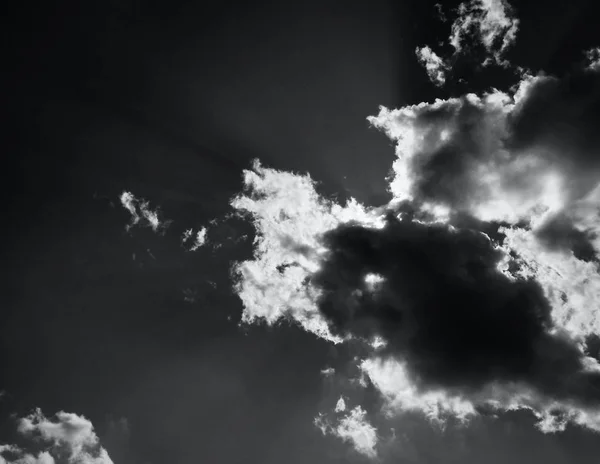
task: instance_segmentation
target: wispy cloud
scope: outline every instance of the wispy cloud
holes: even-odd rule
[[[193,229],[189,229],[185,230],[182,236],[181,243],[184,246],[189,246],[188,251],[196,251],[207,243],[207,233],[208,231],[206,227],[201,227],[194,235]],[[191,240],[191,245],[188,244]]]
[[[131,192],[125,191],[118,197],[123,207],[128,210],[131,216],[130,224],[126,225],[126,230],[128,231],[135,226],[142,226],[149,227],[155,232],[163,233],[166,228],[170,225],[171,221],[162,219],[160,217],[160,212],[158,209],[150,210],[149,202],[143,199],[137,199]]]

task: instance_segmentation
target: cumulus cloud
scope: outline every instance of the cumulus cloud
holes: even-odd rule
[[[53,419],[46,418],[39,409],[28,416],[19,419],[17,431],[22,435],[44,445],[46,449],[38,453],[32,453],[14,445],[0,445],[0,464],[53,464],[57,462],[65,462],[71,464],[114,464],[107,452],[101,445],[91,422],[84,417],[72,413],[58,412]]]
[[[149,227],[155,232],[163,232],[169,226],[171,221],[160,219],[160,211],[157,209],[154,210],[150,209],[149,202],[143,199],[137,199],[131,192],[125,191],[118,197],[123,207],[128,210],[131,216],[130,223],[126,225],[126,230],[128,231],[133,227],[137,225]]]
[[[377,454],[376,448],[378,441],[377,429],[373,427],[366,417],[367,413],[361,406],[357,406],[348,411],[343,398],[339,398],[335,408],[336,418],[332,419],[322,414],[316,417],[314,422],[324,435],[329,434],[337,437],[346,442],[350,443],[357,452],[371,458],[375,458]]]
[[[456,11],[457,16],[451,26],[451,30],[447,43],[455,50],[451,55],[444,57],[437,54],[428,46],[416,47],[417,60],[425,67],[429,79],[437,86],[441,86],[445,83],[447,74],[458,57],[470,51],[474,45],[483,48],[485,58],[481,64],[485,66],[492,64],[506,67],[511,64],[503,57],[509,47],[515,43],[519,25],[519,20],[514,17],[513,8],[504,0],[473,0],[460,4]],[[440,7],[436,5],[440,14]]]
[[[417,104],[393,110],[385,108],[368,120],[396,143],[396,156],[389,181],[390,202],[379,208],[367,208],[352,200],[343,206],[319,196],[310,176],[278,171],[256,164],[244,174],[244,190],[230,204],[253,223],[257,231],[254,258],[234,266],[235,290],[244,304],[243,321],[273,324],[286,319],[334,343],[361,343],[369,349],[359,366],[366,380],[382,394],[386,414],[420,413],[442,426],[452,419],[466,424],[474,416],[524,408],[538,418],[538,428],[545,432],[559,431],[574,423],[600,432],[600,365],[588,343],[600,334],[600,279],[598,257],[600,246],[600,167],[598,126],[600,111],[600,72],[589,67],[563,78],[527,75],[511,90]],[[353,425],[366,417],[363,410],[349,409],[343,398],[327,420],[319,415],[318,426],[349,441]]]

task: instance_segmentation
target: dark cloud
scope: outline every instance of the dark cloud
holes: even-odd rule
[[[526,94],[509,117],[511,132],[512,146],[519,148],[535,145],[541,142],[556,144],[562,148],[571,148],[575,154],[589,155],[594,152],[600,140],[600,134],[595,130],[600,120],[600,73],[593,70],[583,70],[566,75],[562,78],[547,76],[533,81]],[[574,161],[584,159],[578,156]]]
[[[592,240],[596,237],[588,231],[579,230],[568,217],[563,214],[559,214],[551,218],[535,231],[536,236],[548,249],[555,250],[570,250],[577,259],[587,262],[594,261],[598,261]]]
[[[508,118],[508,131],[510,135],[506,142],[508,149],[525,153],[535,149],[572,175],[572,186],[579,196],[585,195],[597,183],[600,170],[600,131],[600,71],[589,69],[572,73],[561,78],[547,77],[536,79],[528,89],[524,99],[519,102]]]
[[[497,268],[505,254],[479,231],[438,224],[430,225],[407,219],[397,219],[390,215],[384,228],[378,229],[354,225],[341,225],[326,234],[325,241],[328,251],[320,271],[311,280],[322,292],[318,305],[334,333],[368,338],[378,335],[388,342],[384,354],[405,362],[415,383],[422,389],[439,388],[464,394],[475,393],[487,385],[520,382],[555,399],[600,404],[600,374],[585,372],[581,353],[571,341],[559,334],[549,334],[552,328],[551,309],[542,289],[535,281],[509,277]],[[378,274],[385,279],[373,286],[364,280],[368,274]]]

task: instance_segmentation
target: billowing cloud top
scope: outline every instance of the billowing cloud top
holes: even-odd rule
[[[600,72],[591,66],[562,80],[551,76],[527,76],[510,92],[497,91],[382,111],[368,120],[396,142],[396,155],[389,187],[391,201],[379,208],[367,208],[352,200],[343,206],[319,196],[310,177],[266,168],[256,162],[244,175],[244,191],[232,200],[232,206],[251,220],[257,229],[254,258],[234,266],[235,288],[244,305],[243,322],[291,320],[319,336],[336,343],[362,340],[371,351],[359,367],[385,399],[385,413],[420,412],[439,424],[451,416],[463,421],[487,411],[529,410],[539,419],[538,427],[545,432],[561,430],[572,422],[600,432],[600,363],[588,355],[589,336],[600,333],[600,276],[598,270],[600,211],[600,169],[598,124]],[[360,410],[350,410],[337,402],[337,426],[320,420],[321,429],[349,440],[362,454],[373,455],[377,435]]]

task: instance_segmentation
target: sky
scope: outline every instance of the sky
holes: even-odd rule
[[[10,5],[4,16],[3,170],[2,310],[0,316],[0,464],[369,463],[595,463],[600,449],[600,288],[599,137],[600,40],[593,1],[579,0],[559,4],[537,1],[385,1],[223,2],[113,0],[81,3],[53,0],[37,5]]]

